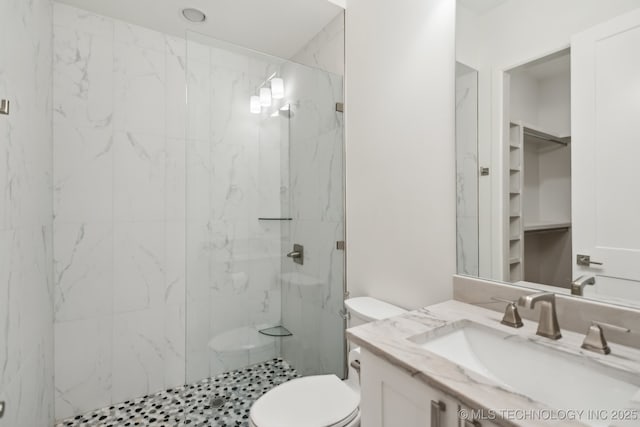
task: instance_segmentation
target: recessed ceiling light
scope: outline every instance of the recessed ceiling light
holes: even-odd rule
[[[206,20],[206,16],[205,13],[197,9],[191,8],[186,8],[182,10],[182,13],[185,18],[191,22],[198,23],[204,22]]]

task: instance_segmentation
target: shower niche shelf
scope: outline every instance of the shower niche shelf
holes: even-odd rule
[[[274,326],[276,327],[271,327],[259,330],[259,333],[267,336],[276,337],[283,337],[292,336],[292,333],[286,328],[282,326]]]

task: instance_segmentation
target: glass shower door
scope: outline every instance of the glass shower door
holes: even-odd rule
[[[299,264],[284,256],[281,264],[282,308],[282,323],[293,335],[282,342],[282,357],[293,365],[301,375],[325,374],[331,373],[344,377],[345,355],[344,319],[340,316],[344,297],[344,249],[338,249],[338,242],[344,241],[344,181],[343,160],[344,156],[343,115],[336,106],[343,100],[343,77],[320,70],[289,62],[283,65],[282,73],[291,89],[288,177],[287,197],[283,197],[291,218],[283,230],[283,245],[286,252],[294,250],[294,243],[304,247],[304,264]]]
[[[187,33],[187,131],[186,242],[187,254],[186,379],[190,383],[269,360],[295,368],[298,374],[334,373],[342,377],[344,370],[344,323],[339,313],[342,307],[344,275],[344,252],[335,248],[344,235],[342,113],[336,112],[335,103],[342,100],[342,77],[258,53],[193,33]],[[261,89],[270,88],[273,79],[282,79],[285,91],[282,97],[270,95],[269,104],[251,108],[252,97],[260,97]],[[304,263],[298,265],[287,255],[295,242],[304,246]]]

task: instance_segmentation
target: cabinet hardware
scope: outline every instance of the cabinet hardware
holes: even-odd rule
[[[442,427],[442,413],[446,411],[446,404],[441,401],[431,400],[431,427]]]

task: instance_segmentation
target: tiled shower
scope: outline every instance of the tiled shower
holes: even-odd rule
[[[335,110],[344,95],[338,50],[343,48],[343,15],[339,16],[292,59],[307,65],[261,54],[190,32],[179,38],[59,3],[37,0],[28,5],[9,1],[0,16],[23,16],[24,59],[4,75],[15,74],[12,124],[0,119],[0,132],[14,142],[5,152],[14,170],[4,181],[6,207],[1,215],[8,275],[0,288],[7,297],[8,329],[0,331],[7,348],[0,352],[0,399],[8,403],[2,426],[15,420],[41,425],[183,385],[194,384],[226,372],[281,358],[300,374],[331,373],[344,375],[344,320],[341,316],[344,278],[344,253],[336,244],[344,239],[343,172],[343,114]],[[249,111],[249,99],[275,75],[285,81],[285,96],[255,115]],[[295,264],[286,256],[296,242],[305,246],[304,265]],[[277,338],[258,331],[281,325],[292,335]],[[20,121],[27,108],[36,125]],[[21,68],[35,70],[33,75],[19,75]],[[42,212],[36,218],[19,212]],[[34,287],[45,280],[45,292]],[[35,374],[29,385],[22,379]]]

